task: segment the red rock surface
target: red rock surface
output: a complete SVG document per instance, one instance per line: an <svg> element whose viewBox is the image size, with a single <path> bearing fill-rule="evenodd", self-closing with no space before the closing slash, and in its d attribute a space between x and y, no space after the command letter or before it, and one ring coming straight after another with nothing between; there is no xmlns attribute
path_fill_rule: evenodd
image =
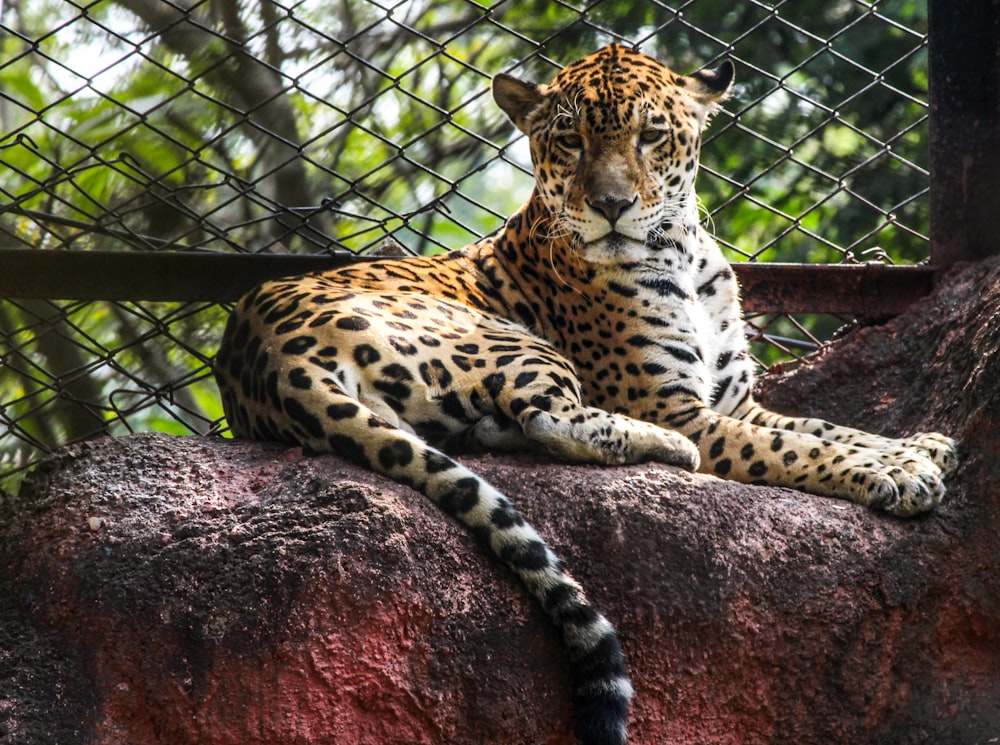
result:
<svg viewBox="0 0 1000 745"><path fill-rule="evenodd" d="M38 469L17 498L4 498L0 517L0 743L194 744L283 743L566 745L571 742L568 682L559 641L510 576L420 495L331 457L311 457L281 446L145 434L71 447ZM481 457L464 461L512 496L619 628L636 687L632 742L703 745L774 743L989 743L1000 734L1000 267L995 261L955 272L932 298L885 326L862 329L837 344L816 363L765 382L761 396L773 407L899 434L935 428L963 438L963 466L949 481L949 498L935 513L912 521L892 519L849 504L778 489L746 487L651 464L621 469L554 465L523 458Z"/></svg>

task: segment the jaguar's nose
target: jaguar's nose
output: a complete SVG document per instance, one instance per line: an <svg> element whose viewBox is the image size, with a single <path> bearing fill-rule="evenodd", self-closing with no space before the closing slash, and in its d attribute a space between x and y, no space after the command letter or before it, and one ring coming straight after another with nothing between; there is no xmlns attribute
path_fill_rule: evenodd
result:
<svg viewBox="0 0 1000 745"><path fill-rule="evenodd" d="M621 214L636 202L638 196L634 196L630 199L623 199L610 196L607 196L599 200L592 201L588 199L587 203L590 207L599 212L608 220L612 227L614 227Z"/></svg>

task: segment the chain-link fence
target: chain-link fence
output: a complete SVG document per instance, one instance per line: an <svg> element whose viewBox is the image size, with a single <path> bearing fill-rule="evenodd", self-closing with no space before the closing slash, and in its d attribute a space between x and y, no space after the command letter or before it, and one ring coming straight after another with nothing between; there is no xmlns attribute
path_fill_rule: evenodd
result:
<svg viewBox="0 0 1000 745"><path fill-rule="evenodd" d="M116 272L121 252L366 253L386 248L428 253L463 245L497 228L527 197L532 187L526 145L489 99L489 80L499 70L546 81L564 64L611 41L627 42L685 72L730 58L737 64L737 89L706 135L699 189L708 223L734 261L915 264L928 256L927 83L927 10L925 2L701 0L668 3L627 0L503 2L488 6L466 0L246 2L242 0L106 0L89 4L56 0L5 0L0 14L0 248L89 253L94 259L78 278L81 290ZM103 433L150 429L203 433L223 426L208 366L224 322L225 304L61 300L35 297L0 302L0 473L11 479L59 444ZM753 317L762 365L808 353L845 321L843 317L767 315Z"/></svg>

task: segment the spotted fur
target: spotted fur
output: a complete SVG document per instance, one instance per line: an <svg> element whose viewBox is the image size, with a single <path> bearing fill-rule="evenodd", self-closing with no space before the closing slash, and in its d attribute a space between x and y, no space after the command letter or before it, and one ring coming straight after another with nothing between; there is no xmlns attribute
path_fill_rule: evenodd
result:
<svg viewBox="0 0 1000 745"><path fill-rule="evenodd" d="M421 491L470 530L514 571L563 634L575 677L578 739L587 745L622 744L632 691L615 631L506 497L445 453L539 448L568 461L617 464L654 460L750 483L787 486L908 515L932 508L944 495L941 478L955 463L955 443L938 433L893 440L815 420L784 417L764 410L752 398L753 375L733 272L699 221L694 187L702 129L732 83L732 64L684 77L637 52L614 44L566 68L547 86L498 75L493 84L494 99L529 138L536 179L534 194L501 231L459 251L435 257L383 259L334 271L265 283L243 298L229 320L215 367L228 421L236 436L298 443L315 451L338 453Z"/></svg>

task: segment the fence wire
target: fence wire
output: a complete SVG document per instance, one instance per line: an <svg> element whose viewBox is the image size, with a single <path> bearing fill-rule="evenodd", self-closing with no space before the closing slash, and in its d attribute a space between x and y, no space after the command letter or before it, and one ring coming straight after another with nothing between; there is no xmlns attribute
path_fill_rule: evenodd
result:
<svg viewBox="0 0 1000 745"><path fill-rule="evenodd" d="M500 70L547 81L561 65L614 40L636 45L684 73L732 58L739 84L706 136L699 188L707 222L733 260L916 263L928 256L926 2L845 0L636 2L629 0L501 2L488 6L466 0L247 2L243 0L107 0L88 4L58 0L5 0L0 17L0 246L70 251L374 252L389 241L415 253L431 253L466 244L493 230L526 199L532 185L526 144L489 98L489 79ZM218 305L7 300L0 305L0 473L11 479L61 444L100 434L153 428L173 432L209 432L222 424L208 365L227 309ZM808 354L845 322L843 318L766 316L752 319L756 355L763 366Z"/></svg>

